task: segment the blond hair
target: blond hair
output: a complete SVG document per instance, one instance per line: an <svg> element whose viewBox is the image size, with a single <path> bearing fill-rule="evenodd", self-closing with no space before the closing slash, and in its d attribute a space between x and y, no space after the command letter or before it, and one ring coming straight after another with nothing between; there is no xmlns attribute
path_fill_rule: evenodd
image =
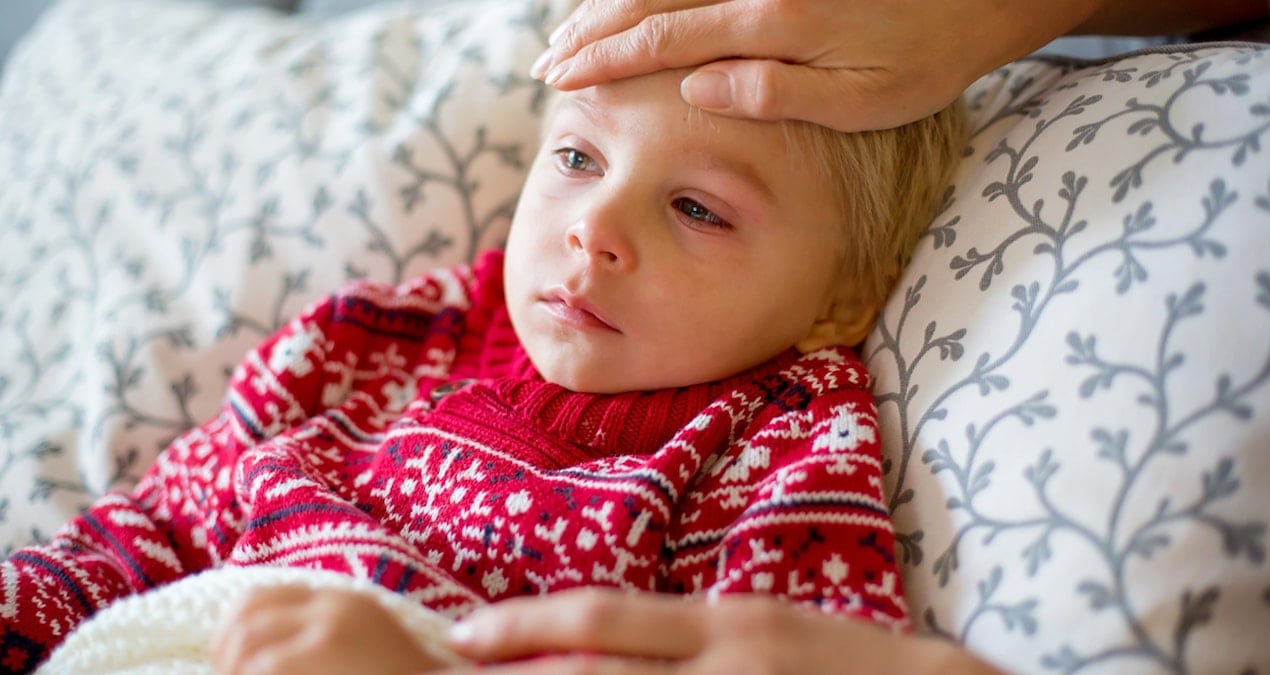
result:
<svg viewBox="0 0 1270 675"><path fill-rule="evenodd" d="M871 321L890 293L917 242L944 199L951 174L963 152L966 140L965 107L960 99L938 113L900 127L873 131L845 133L807 122L787 121L782 123L790 150L816 163L826 183L824 187L835 195L842 235L840 254L841 280L853 307L842 308L858 321Z"/></svg>

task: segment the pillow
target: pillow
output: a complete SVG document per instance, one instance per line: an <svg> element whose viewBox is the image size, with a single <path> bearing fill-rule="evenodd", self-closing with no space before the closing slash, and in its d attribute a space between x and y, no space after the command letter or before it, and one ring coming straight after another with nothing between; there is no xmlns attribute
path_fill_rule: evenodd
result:
<svg viewBox="0 0 1270 675"><path fill-rule="evenodd" d="M228 8L176 0L63 0L49 10L12 59L0 88L0 320L0 546L5 551L44 538L107 488L128 488L173 436L214 414L239 357L317 296L357 275L398 282L429 268L469 260L480 249L501 245L531 155L535 150L544 90L526 74L554 25L570 9L568 0L495 0L379 6L319 22L259 9Z"/></svg>
<svg viewBox="0 0 1270 675"><path fill-rule="evenodd" d="M1246 673L1270 663L1270 576L1265 555L1270 489L1270 157L1270 48L1232 44L1165 48L1094 63L1030 58L986 76L968 92L975 132L945 208L934 221L868 341L864 355L875 376L889 487L911 608L918 628L957 640L1009 671L1076 673Z"/></svg>
<svg viewBox="0 0 1270 675"><path fill-rule="evenodd" d="M326 17L356 10L364 6L367 0L297 0L295 8L296 12L312 16ZM430 2L456 2L460 0L426 0Z"/></svg>

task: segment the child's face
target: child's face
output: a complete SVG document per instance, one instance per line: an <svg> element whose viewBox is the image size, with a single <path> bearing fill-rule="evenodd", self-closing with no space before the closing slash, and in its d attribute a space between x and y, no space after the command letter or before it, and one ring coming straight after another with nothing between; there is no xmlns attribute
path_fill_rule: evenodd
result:
<svg viewBox="0 0 1270 675"><path fill-rule="evenodd" d="M546 379L574 390L606 393L685 386L724 378L770 359L804 338L835 296L837 251L844 244L831 199L816 168L786 147L779 126L691 112L677 91L685 71L659 73L566 94L546 124L543 147L533 163L516 212L507 245L505 283L511 320L532 361Z"/></svg>

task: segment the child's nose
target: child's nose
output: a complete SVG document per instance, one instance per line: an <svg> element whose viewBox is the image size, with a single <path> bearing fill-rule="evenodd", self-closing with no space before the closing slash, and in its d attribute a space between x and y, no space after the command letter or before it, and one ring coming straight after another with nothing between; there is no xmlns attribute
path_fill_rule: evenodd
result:
<svg viewBox="0 0 1270 675"><path fill-rule="evenodd" d="M583 212L566 233L566 244L569 250L585 255L589 264L594 264L618 271L630 271L637 263L635 246L627 225L635 216L629 207L619 198L599 199Z"/></svg>

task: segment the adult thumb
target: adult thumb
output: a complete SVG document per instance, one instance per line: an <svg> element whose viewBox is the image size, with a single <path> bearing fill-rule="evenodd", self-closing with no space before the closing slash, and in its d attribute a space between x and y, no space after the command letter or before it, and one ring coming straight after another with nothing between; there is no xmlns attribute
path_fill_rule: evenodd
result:
<svg viewBox="0 0 1270 675"><path fill-rule="evenodd" d="M786 63L772 60L736 59L714 62L700 67L681 81L681 95L689 104L721 115L759 120L797 119L847 132L894 127L914 120L937 110L939 106L932 103L929 109L909 103L905 92L895 91L894 82L888 82L880 69L832 69Z"/></svg>

